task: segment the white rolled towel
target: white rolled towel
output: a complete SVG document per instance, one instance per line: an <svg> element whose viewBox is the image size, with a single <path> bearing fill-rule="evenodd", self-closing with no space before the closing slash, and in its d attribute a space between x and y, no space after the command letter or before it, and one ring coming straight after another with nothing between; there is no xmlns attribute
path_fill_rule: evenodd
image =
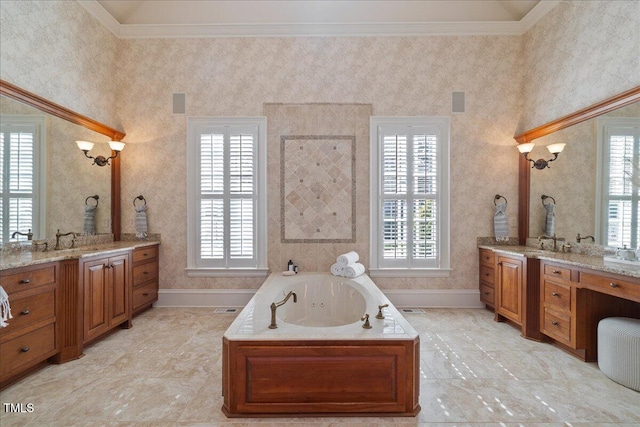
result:
<svg viewBox="0 0 640 427"><path fill-rule="evenodd" d="M354 264L358 262L359 258L359 254L354 251L352 251L338 256L337 259L337 264L340 266L345 267L349 265L350 264Z"/></svg>
<svg viewBox="0 0 640 427"><path fill-rule="evenodd" d="M345 267L341 266L336 263L333 263L331 267L331 273L336 276L344 277L345 273Z"/></svg>
<svg viewBox="0 0 640 427"><path fill-rule="evenodd" d="M354 278L364 274L365 270L365 268L363 264L359 263L352 263L354 264L349 264L345 269L345 277L350 278Z"/></svg>

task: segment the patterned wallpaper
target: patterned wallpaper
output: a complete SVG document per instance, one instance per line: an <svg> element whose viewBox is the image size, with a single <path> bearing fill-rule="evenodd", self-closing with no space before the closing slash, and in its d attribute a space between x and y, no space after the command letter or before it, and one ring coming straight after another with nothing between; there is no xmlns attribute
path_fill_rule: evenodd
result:
<svg viewBox="0 0 640 427"><path fill-rule="evenodd" d="M256 288L262 279L199 279L186 277L186 116L171 114L171 98L174 91L187 94L187 114L193 116L262 116L265 103L371 103L374 115L451 115L451 241L453 270L449 278L376 280L384 288L477 288L477 237L492 234L493 194L500 193L510 200L508 211L512 235L516 235L517 156L512 135L637 85L640 55L626 55L637 50L639 2L562 2L525 36L478 36L162 39L116 40L76 3L47 1L0 1L1 77L126 132L128 146L123 153L123 232L133 232L134 213L128 202L141 193L147 200L150 232L161 232L161 288ZM450 114L451 91L466 91L466 114ZM35 64L21 61L22 52L33 52ZM279 224L270 223L269 233Z"/></svg>

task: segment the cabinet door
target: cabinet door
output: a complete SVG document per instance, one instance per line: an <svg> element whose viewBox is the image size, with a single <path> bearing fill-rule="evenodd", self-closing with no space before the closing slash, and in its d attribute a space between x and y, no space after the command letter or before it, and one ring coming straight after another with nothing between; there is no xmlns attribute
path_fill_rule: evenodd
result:
<svg viewBox="0 0 640 427"><path fill-rule="evenodd" d="M522 260L499 256L497 264L498 281L497 294L497 312L507 318L521 325L522 280L523 264Z"/></svg>
<svg viewBox="0 0 640 427"><path fill-rule="evenodd" d="M126 320L129 314L128 305L129 299L129 295L127 283L128 271L128 254L109 258L110 293L111 298L110 303L110 325L119 324Z"/></svg>
<svg viewBox="0 0 640 427"><path fill-rule="evenodd" d="M109 290L108 269L106 268L108 264L108 259L100 259L91 261L85 263L83 268L84 308L84 342L108 330L109 326Z"/></svg>

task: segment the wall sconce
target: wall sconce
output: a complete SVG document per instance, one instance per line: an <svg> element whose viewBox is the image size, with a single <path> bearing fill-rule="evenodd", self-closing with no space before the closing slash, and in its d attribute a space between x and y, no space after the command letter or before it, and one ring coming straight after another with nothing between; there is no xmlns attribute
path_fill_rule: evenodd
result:
<svg viewBox="0 0 640 427"><path fill-rule="evenodd" d="M90 159L94 159L93 164L103 167L101 166L109 165L109 160L117 157L119 153L124 147L125 143L118 141L109 141L109 143L111 150L115 151L115 155L107 158L101 156L94 157L87 154L94 147L94 143L86 141L76 141L78 146L84 153L86 157Z"/></svg>
<svg viewBox="0 0 640 427"><path fill-rule="evenodd" d="M549 167L549 163L557 159L559 153L563 151L565 143L557 143L548 145L547 148L554 157L548 160L540 159L534 161L528 157L528 153L532 151L536 143L526 143L524 144L519 144L517 147L520 153L524 155L527 160L533 163L532 167L541 170L547 167Z"/></svg>

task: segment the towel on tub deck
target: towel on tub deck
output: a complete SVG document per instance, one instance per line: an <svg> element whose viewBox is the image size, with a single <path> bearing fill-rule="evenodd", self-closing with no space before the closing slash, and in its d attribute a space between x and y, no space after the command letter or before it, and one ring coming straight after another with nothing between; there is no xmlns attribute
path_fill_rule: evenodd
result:
<svg viewBox="0 0 640 427"><path fill-rule="evenodd" d="M334 263L331 267L331 273L336 276L344 277L345 275L345 267L341 266L336 263Z"/></svg>
<svg viewBox="0 0 640 427"><path fill-rule="evenodd" d="M84 211L84 226L83 231L88 235L94 235L97 233L97 229L96 225L95 216L97 208L97 205L90 206L85 204Z"/></svg>
<svg viewBox="0 0 640 427"><path fill-rule="evenodd" d="M506 214L506 203L497 203L496 206L496 211L494 215L494 226L495 240L499 242L502 241L509 241L509 229L508 220Z"/></svg>
<svg viewBox="0 0 640 427"><path fill-rule="evenodd" d="M7 320L13 318L10 307L8 295L4 289L0 285L0 328L8 326Z"/></svg>
<svg viewBox="0 0 640 427"><path fill-rule="evenodd" d="M551 203L543 205L547 212L546 214L544 234L549 236L553 236L555 232L555 212L554 214L555 205Z"/></svg>
<svg viewBox="0 0 640 427"><path fill-rule="evenodd" d="M364 274L365 270L365 268L363 264L359 263L352 263L354 264L349 264L345 269L345 277L350 278L354 278Z"/></svg>
<svg viewBox="0 0 640 427"><path fill-rule="evenodd" d="M345 267L351 264L357 263L359 259L359 255L356 251L352 251L338 256L337 259L337 264L340 266Z"/></svg>

